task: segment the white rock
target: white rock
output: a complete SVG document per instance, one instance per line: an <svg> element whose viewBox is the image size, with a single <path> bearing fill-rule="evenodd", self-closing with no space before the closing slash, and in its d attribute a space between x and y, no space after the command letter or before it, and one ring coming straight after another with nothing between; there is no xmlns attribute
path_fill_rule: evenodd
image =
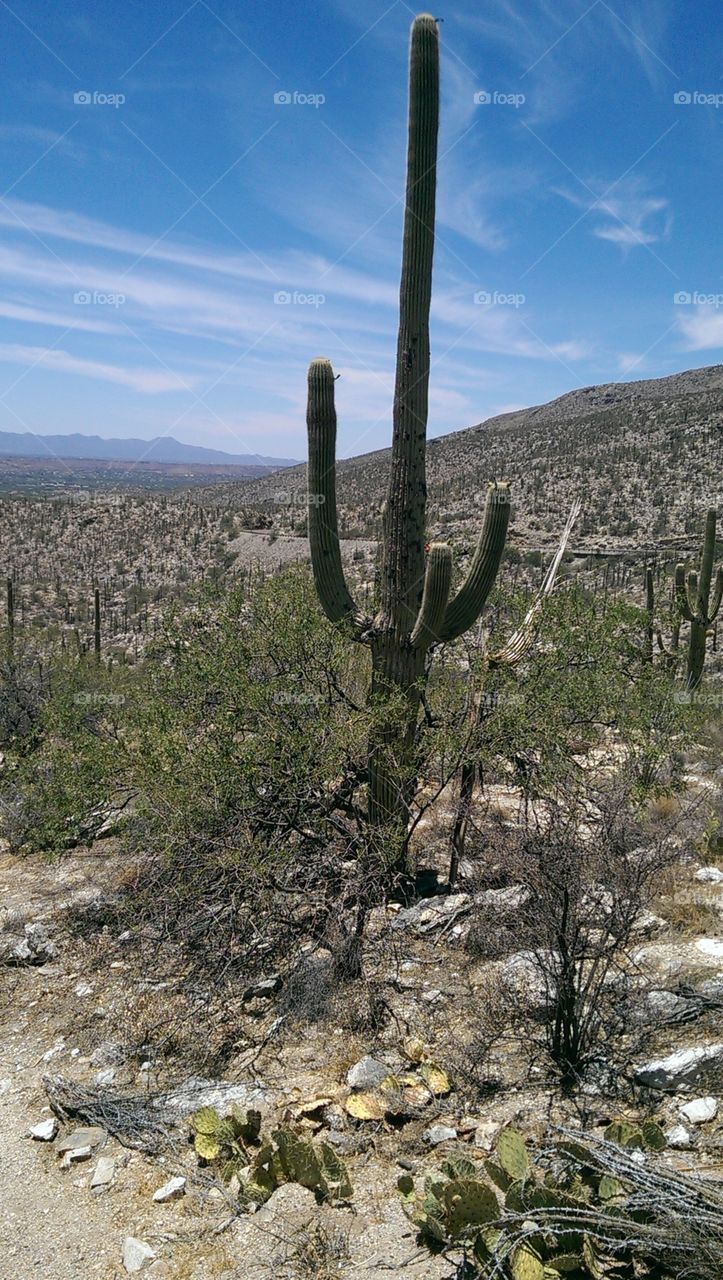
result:
<svg viewBox="0 0 723 1280"><path fill-rule="evenodd" d="M716 1118L718 1110L718 1100L711 1095L693 1100L680 1108L680 1114L688 1121L693 1124L700 1124L708 1122Z"/></svg>
<svg viewBox="0 0 723 1280"><path fill-rule="evenodd" d="M723 959L723 940L706 938L700 938L695 942L696 948L703 954L718 959Z"/></svg>
<svg viewBox="0 0 723 1280"><path fill-rule="evenodd" d="M171 1200L177 1199L185 1193L186 1178L182 1176L177 1176L171 1178L167 1183L155 1191L153 1195L153 1200L158 1203L164 1203Z"/></svg>
<svg viewBox="0 0 723 1280"><path fill-rule="evenodd" d="M457 1129L443 1125L434 1125L424 1131L422 1136L424 1141L431 1146L437 1146L444 1142L457 1139Z"/></svg>
<svg viewBox="0 0 723 1280"><path fill-rule="evenodd" d="M133 1237L127 1237L123 1243L122 1260L126 1272L133 1274L141 1271L145 1264L156 1257L154 1250L145 1242Z"/></svg>
<svg viewBox="0 0 723 1280"><path fill-rule="evenodd" d="M92 985L86 981L81 981L76 985L74 994L78 997L85 997L92 994L94 989Z"/></svg>
<svg viewBox="0 0 723 1280"><path fill-rule="evenodd" d="M30 1129L30 1135L34 1140L46 1142L51 1141L55 1138L58 1130L58 1122L54 1117L37 1124Z"/></svg>
<svg viewBox="0 0 723 1280"><path fill-rule="evenodd" d="M112 1068L107 1068L98 1072L95 1077L95 1084L98 1086L105 1087L111 1085L115 1079L115 1070Z"/></svg>
<svg viewBox="0 0 723 1280"><path fill-rule="evenodd" d="M73 1163L82 1162L90 1158L93 1149L89 1146L82 1146L66 1151L62 1158L61 1164L63 1168L69 1168Z"/></svg>
<svg viewBox="0 0 723 1280"><path fill-rule="evenodd" d="M494 1121L489 1120L482 1121L477 1125L474 1136L474 1143L476 1147L488 1151L492 1149L501 1128L501 1124Z"/></svg>
<svg viewBox="0 0 723 1280"><path fill-rule="evenodd" d="M674 1149L688 1149L691 1145L691 1136L685 1127L679 1124L667 1131L665 1135L668 1146Z"/></svg>
<svg viewBox="0 0 723 1280"><path fill-rule="evenodd" d="M639 936L649 937L668 928L668 924L666 920L650 911L645 910L638 915L632 926L632 932Z"/></svg>
<svg viewBox="0 0 723 1280"><path fill-rule="evenodd" d="M695 874L695 879L700 882L723 883L723 870L716 866L711 865L700 868Z"/></svg>
<svg viewBox="0 0 723 1280"><path fill-rule="evenodd" d="M666 1058L653 1060L636 1069L635 1078L638 1083L650 1087L675 1092L694 1082L707 1068L723 1063L723 1043L680 1050Z"/></svg>
<svg viewBox="0 0 723 1280"><path fill-rule="evenodd" d="M96 1189L110 1185L113 1179L115 1172L115 1160L111 1157L100 1157L91 1178L91 1189Z"/></svg>
<svg viewBox="0 0 723 1280"><path fill-rule="evenodd" d="M357 1089L371 1089L380 1084L390 1073L389 1068L383 1063L368 1055L360 1060L348 1070L346 1080L349 1087Z"/></svg>

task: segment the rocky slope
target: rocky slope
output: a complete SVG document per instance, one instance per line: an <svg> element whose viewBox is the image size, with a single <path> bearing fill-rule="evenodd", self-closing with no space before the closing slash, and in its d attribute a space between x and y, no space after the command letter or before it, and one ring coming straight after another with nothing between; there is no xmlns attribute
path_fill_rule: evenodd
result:
<svg viewBox="0 0 723 1280"><path fill-rule="evenodd" d="M487 481L506 478L512 485L515 514L513 536L522 547L546 546L556 538L573 496L582 497L583 515L576 534L576 544L590 550L612 551L655 546L674 549L696 544L702 510L719 498L723 442L723 366L717 365L654 380L607 384L575 390L549 403L504 414L470 428L432 440L428 446L429 518L431 535L466 539L478 524ZM348 535L373 535L387 480L389 451L383 450L339 462L338 489L343 531ZM261 505L275 511L275 524L290 523L290 512L298 519L306 483L306 465L226 489L223 494L232 506ZM214 501L221 501L221 489L214 489Z"/></svg>

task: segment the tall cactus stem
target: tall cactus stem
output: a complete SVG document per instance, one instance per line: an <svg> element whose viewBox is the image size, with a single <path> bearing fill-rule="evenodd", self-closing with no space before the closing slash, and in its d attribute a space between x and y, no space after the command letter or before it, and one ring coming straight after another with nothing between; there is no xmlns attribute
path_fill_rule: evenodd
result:
<svg viewBox="0 0 723 1280"><path fill-rule="evenodd" d="M334 375L330 360L318 357L310 365L308 375L308 398L307 421L309 448L308 487L308 523L311 558L316 587L321 605L328 618L335 623L356 617L356 607L347 587L343 571L338 531L335 458L337 423L335 406Z"/></svg>
<svg viewBox="0 0 723 1280"><path fill-rule="evenodd" d="M100 663L101 657L101 617L100 592L97 587L94 591L94 655L96 663Z"/></svg>

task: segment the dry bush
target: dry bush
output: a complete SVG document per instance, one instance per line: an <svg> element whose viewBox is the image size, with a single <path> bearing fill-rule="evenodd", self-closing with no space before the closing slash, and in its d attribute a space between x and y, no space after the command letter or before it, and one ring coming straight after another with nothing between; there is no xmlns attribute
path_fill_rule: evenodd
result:
<svg viewBox="0 0 723 1280"><path fill-rule="evenodd" d="M566 1086L572 1086L597 1063L609 1044L629 1031L632 1002L640 997L639 984L631 983L630 953L639 940L635 925L649 905L657 880L681 857L680 830L691 831L691 806L678 809L665 824L658 814L653 824L637 802L633 783L621 776L600 787L587 787L585 796L560 795L527 814L518 832L508 834L505 857L506 883L520 888L518 902L506 914L487 912L473 923L469 945L488 958L500 958L512 949L520 954L501 977L514 1022L526 1007L530 1050L544 1048Z"/></svg>

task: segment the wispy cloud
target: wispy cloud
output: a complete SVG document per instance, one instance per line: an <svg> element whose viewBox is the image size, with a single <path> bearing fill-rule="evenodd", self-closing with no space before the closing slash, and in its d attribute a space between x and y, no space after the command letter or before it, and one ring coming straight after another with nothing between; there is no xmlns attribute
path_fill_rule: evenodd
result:
<svg viewBox="0 0 723 1280"><path fill-rule="evenodd" d="M673 219L668 198L649 193L647 179L632 174L612 185L594 177L584 184L592 192L600 192L599 196L558 188L558 193L576 207L586 210L590 215L589 221L593 235L617 245L624 250L655 243L669 238Z"/></svg>
<svg viewBox="0 0 723 1280"><path fill-rule="evenodd" d="M131 369L81 358L61 349L26 346L19 344L0 344L0 361L25 368L42 366L55 372L66 373L118 384L146 394L155 394L163 392L185 390L196 381L173 373L148 369Z"/></svg>
<svg viewBox="0 0 723 1280"><path fill-rule="evenodd" d="M685 341L686 349L691 351L698 350L719 349L723 348L723 309L702 305L689 310L677 318L678 328Z"/></svg>

